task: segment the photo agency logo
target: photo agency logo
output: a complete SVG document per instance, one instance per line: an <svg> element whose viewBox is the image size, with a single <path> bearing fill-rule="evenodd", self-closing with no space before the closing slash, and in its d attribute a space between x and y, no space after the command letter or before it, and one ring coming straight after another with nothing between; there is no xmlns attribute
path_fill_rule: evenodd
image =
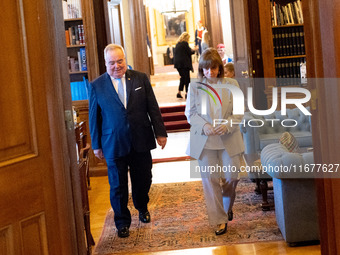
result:
<svg viewBox="0 0 340 255"><path fill-rule="evenodd" d="M234 115L244 115L245 111L244 99L245 99L243 92L240 88L232 84L220 83L209 85L202 82L198 82L198 88L206 93L213 101L216 107L222 107L223 103L221 98L217 91L227 90L230 95L232 95L233 99L232 103ZM310 91L304 88L292 87L280 87L281 97L281 116L287 116L287 105L295 105L305 116L310 116L311 114L303 104L307 103L311 99L311 95ZM275 123L279 123L282 127L294 127L298 125L298 120L286 118L281 119L273 118L264 118L260 119L250 119L246 121L244 119L240 122L236 123L231 120L223 119L213 119L213 125L214 127L221 124L228 124L229 120L231 126L235 125L239 125L254 127L262 127L267 121L273 128ZM274 113L277 109L278 103L278 87L272 87L272 104L270 109L262 110L255 109L253 101L253 88L249 87L247 90L247 105L250 112L255 115L262 116L267 116ZM208 110L208 98L205 96L201 96L201 111L202 115L206 115ZM288 98L288 95L294 93L294 98ZM300 95L302 96L296 99L296 94Z"/></svg>
<svg viewBox="0 0 340 255"><path fill-rule="evenodd" d="M219 95L215 89L212 86L202 82L197 82L197 83L202 85L197 88L205 92L210 96L213 101L216 107L217 105L218 107L215 97L217 98L222 108L222 101ZM202 97L202 114L207 114L207 102L206 97ZM210 89L214 94L214 95L208 90ZM218 87L217 86L216 83L214 86Z"/></svg>

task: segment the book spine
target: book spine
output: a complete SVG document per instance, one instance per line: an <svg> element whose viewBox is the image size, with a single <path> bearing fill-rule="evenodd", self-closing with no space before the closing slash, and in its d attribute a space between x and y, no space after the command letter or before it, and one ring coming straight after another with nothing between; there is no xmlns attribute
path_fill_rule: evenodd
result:
<svg viewBox="0 0 340 255"><path fill-rule="evenodd" d="M71 91L71 96L73 102L75 99L75 86L74 82L72 82L70 83Z"/></svg>
<svg viewBox="0 0 340 255"><path fill-rule="evenodd" d="M81 28L81 32L82 40L82 44L85 44L85 38L84 27L82 23Z"/></svg>
<svg viewBox="0 0 340 255"><path fill-rule="evenodd" d="M298 18L295 8L294 3L296 2L290 4L291 6L291 11L293 16L294 24L299 24Z"/></svg>
<svg viewBox="0 0 340 255"><path fill-rule="evenodd" d="M276 8L276 4L273 0L273 8L272 6L273 10L273 14L274 18L273 16L274 22L274 26L277 26L278 25L277 20L277 13Z"/></svg>
<svg viewBox="0 0 340 255"><path fill-rule="evenodd" d="M299 15L301 20L301 24L303 24L304 20L303 22L303 15L301 1L299 0L297 0L299 12Z"/></svg>
<svg viewBox="0 0 340 255"><path fill-rule="evenodd" d="M289 77L289 85L294 85L293 74L293 67L292 60L288 60Z"/></svg>
<svg viewBox="0 0 340 255"><path fill-rule="evenodd" d="M71 72L76 72L75 63L75 58L71 57L70 58L70 62Z"/></svg>
<svg viewBox="0 0 340 255"><path fill-rule="evenodd" d="M293 48L292 37L292 33L291 29L287 29L286 32L287 43L288 49L288 55L291 56L293 55Z"/></svg>
<svg viewBox="0 0 340 255"><path fill-rule="evenodd" d="M291 34L292 32L292 45L293 55L297 55L297 47L296 34L295 29L292 29Z"/></svg>
<svg viewBox="0 0 340 255"><path fill-rule="evenodd" d="M81 0L78 0L78 15L80 19L82 16L82 11Z"/></svg>
<svg viewBox="0 0 340 255"><path fill-rule="evenodd" d="M291 6L290 2L287 6L287 10L289 14L288 17L289 15L290 20L290 24L295 24L293 15L291 7Z"/></svg>
<svg viewBox="0 0 340 255"><path fill-rule="evenodd" d="M291 20L289 15L289 11L287 6L283 6L282 8L284 15L284 19L285 17L284 21L284 25L287 25L291 24Z"/></svg>
<svg viewBox="0 0 340 255"><path fill-rule="evenodd" d="M78 32L79 43L80 45L83 44L83 40L82 31L81 25L79 25L77 26Z"/></svg>
<svg viewBox="0 0 340 255"><path fill-rule="evenodd" d="M275 5L276 9L277 21L277 25L280 26L281 24L281 17L280 19L281 14L279 4L276 3Z"/></svg>
<svg viewBox="0 0 340 255"><path fill-rule="evenodd" d="M87 71L87 65L86 52L85 48L80 48L80 55L81 63L80 61L81 65L80 63L81 69L81 71Z"/></svg>
<svg viewBox="0 0 340 255"><path fill-rule="evenodd" d="M79 83L78 82L74 82L75 86L75 100L79 100Z"/></svg>
<svg viewBox="0 0 340 255"><path fill-rule="evenodd" d="M63 17L64 19L68 19L68 8L67 1L65 1L63 0L62 3L63 13Z"/></svg>
<svg viewBox="0 0 340 255"><path fill-rule="evenodd" d="M286 37L285 37L286 35L284 29L282 29L281 32L282 48L282 54L283 56L287 56L287 50L286 45L287 47L286 41Z"/></svg>
<svg viewBox="0 0 340 255"><path fill-rule="evenodd" d="M68 58L68 67L70 73L71 71L71 67L70 56L66 57Z"/></svg>
<svg viewBox="0 0 340 255"><path fill-rule="evenodd" d="M277 33L276 29L274 30L273 31L273 43L274 57L277 57L278 53L277 55Z"/></svg>
<svg viewBox="0 0 340 255"><path fill-rule="evenodd" d="M305 47L304 38L304 34L303 27L302 29L301 27L299 32L300 34L299 39L300 37L301 51L301 55L304 55L305 53Z"/></svg>
<svg viewBox="0 0 340 255"><path fill-rule="evenodd" d="M69 31L67 30L65 30L65 36L66 42L66 46L70 46L70 38Z"/></svg>
<svg viewBox="0 0 340 255"><path fill-rule="evenodd" d="M83 79L82 83L81 81L82 85L82 98L81 96L82 100L84 100L88 99L87 96L86 80Z"/></svg>
<svg viewBox="0 0 340 255"><path fill-rule="evenodd" d="M301 55L301 45L300 34L298 28L295 28L297 29L293 29L295 30L296 44L296 53L297 55Z"/></svg>
<svg viewBox="0 0 340 255"><path fill-rule="evenodd" d="M79 66L78 67L78 71L82 71L82 68L81 67L82 65L81 62L82 64L81 57L80 49L77 53L78 60Z"/></svg>
<svg viewBox="0 0 340 255"><path fill-rule="evenodd" d="M85 87L86 98L84 99L88 99L89 98L88 95L88 88L89 84L87 78L86 80L85 76L83 76L83 80Z"/></svg>
<svg viewBox="0 0 340 255"><path fill-rule="evenodd" d="M280 25L285 25L285 18L282 6L281 5L280 12Z"/></svg>
<svg viewBox="0 0 340 255"><path fill-rule="evenodd" d="M78 26L74 26L75 41L75 45L79 45L80 43L79 39L79 35Z"/></svg>

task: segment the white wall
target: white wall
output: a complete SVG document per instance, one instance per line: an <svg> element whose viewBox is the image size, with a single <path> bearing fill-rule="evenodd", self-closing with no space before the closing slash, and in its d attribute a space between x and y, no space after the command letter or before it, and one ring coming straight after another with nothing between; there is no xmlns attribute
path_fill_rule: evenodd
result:
<svg viewBox="0 0 340 255"><path fill-rule="evenodd" d="M231 28L230 9L230 4L229 0L222 0L220 1L221 15L222 28L224 44L226 48L225 47L225 52L228 57L229 57L233 54L232 35ZM216 47L216 46L217 45L213 46Z"/></svg>
<svg viewBox="0 0 340 255"><path fill-rule="evenodd" d="M133 44L131 34L130 18L128 1L127 0L123 0L120 4L121 9L122 21L122 26L124 42L124 47L126 54L126 58L128 65L134 66L133 57L133 55L131 53L133 52L132 47L133 49Z"/></svg>

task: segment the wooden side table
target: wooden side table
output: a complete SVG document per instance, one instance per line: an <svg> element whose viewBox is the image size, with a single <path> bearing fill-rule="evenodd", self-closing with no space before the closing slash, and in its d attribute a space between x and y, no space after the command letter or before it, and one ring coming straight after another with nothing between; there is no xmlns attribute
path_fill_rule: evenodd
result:
<svg viewBox="0 0 340 255"><path fill-rule="evenodd" d="M78 148L79 161L78 162L78 171L81 187L82 206L83 210L84 223L85 233L87 248L87 255L91 254L92 247L95 243L90 229L90 213L88 195L88 188L90 183L89 180L89 154L90 146L87 142L87 131L85 122L81 122L75 126L75 130L76 140Z"/></svg>
<svg viewBox="0 0 340 255"><path fill-rule="evenodd" d="M257 166L258 171L254 171L250 172L253 173L255 177L256 186L255 191L257 194L261 194L262 196L262 210L265 211L269 211L271 206L273 206L268 202L267 195L267 191L273 189L273 187L269 187L268 185L268 181L270 181L272 177L265 177L262 171L261 167L256 164L256 161L260 159L260 158L259 154L255 153L253 154L243 154L243 157L246 164L249 169L251 169L256 166Z"/></svg>

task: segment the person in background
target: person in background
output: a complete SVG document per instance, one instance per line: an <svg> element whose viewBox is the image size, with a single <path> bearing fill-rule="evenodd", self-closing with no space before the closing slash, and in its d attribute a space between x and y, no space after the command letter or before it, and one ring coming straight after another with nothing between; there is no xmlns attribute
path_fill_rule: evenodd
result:
<svg viewBox="0 0 340 255"><path fill-rule="evenodd" d="M195 83L190 83L189 92L186 105L185 114L191 126L190 131L190 139L187 153L192 157L198 160L199 167L202 169L201 174L209 222L215 229L215 234L218 235L224 234L227 230L227 223L233 219L233 213L232 209L235 198L235 191L238 181L238 172L240 168L240 155L244 150L244 146L241 133L238 125L231 125L231 123L240 123L244 115L233 115L233 99L232 95L228 89L223 88L223 84L229 84L239 88L238 82L234 79L224 78L224 69L222 61L216 49L212 48L208 48L202 54L199 61L198 73L199 81ZM225 124L213 125L215 119L222 119L229 121ZM216 171L208 171L212 166L216 167ZM236 169L236 171L228 171L228 169ZM214 98L218 97L222 100L220 101ZM214 104L216 100L219 104ZM205 106L202 102L206 102Z"/></svg>
<svg viewBox="0 0 340 255"><path fill-rule="evenodd" d="M205 28L202 23L200 19L197 23L195 33L195 46L199 47L198 48L198 54L201 55L202 51L201 47L201 43L203 34L203 32L205 29Z"/></svg>
<svg viewBox="0 0 340 255"><path fill-rule="evenodd" d="M170 43L167 49L167 56L169 60L169 64L172 65L174 62L174 48L172 44L173 43Z"/></svg>
<svg viewBox="0 0 340 255"><path fill-rule="evenodd" d="M201 44L201 49L203 53L204 51L204 50L210 47L209 44L210 40L210 36L208 31L206 30L203 31L203 32Z"/></svg>
<svg viewBox="0 0 340 255"><path fill-rule="evenodd" d="M216 47L217 50L219 55L220 55L220 56L224 65L225 64L227 63L227 59L225 55L225 45L223 44L218 44Z"/></svg>
<svg viewBox="0 0 340 255"><path fill-rule="evenodd" d="M232 63L228 63L224 65L225 77L230 78L235 78L234 64Z"/></svg>
<svg viewBox="0 0 340 255"><path fill-rule="evenodd" d="M89 84L89 120L92 148L95 156L100 159L106 159L108 170L108 178L110 186L110 200L114 213L114 219L119 237L128 237L131 220L131 215L127 206L128 202L128 173L129 171L132 187L132 197L135 208L139 211L139 218L142 223L149 223L151 218L147 205L149 201L149 192L152 180L152 160L150 150L156 148L155 138L163 150L167 141L167 134L157 102L147 75L138 71L128 70L124 50L120 45L108 44L104 50L105 63L107 72L97 78Z"/></svg>
<svg viewBox="0 0 340 255"><path fill-rule="evenodd" d="M176 45L175 49L174 60L174 67L177 69L180 76L180 82L178 92L176 96L178 97L176 98L183 98L182 94L180 93L184 90L184 86L187 94L188 91L188 87L190 82L190 71L192 71L193 73L192 59L191 55L195 53L196 47L194 51L189 47L189 43L190 36L187 32L183 32L179 38Z"/></svg>

